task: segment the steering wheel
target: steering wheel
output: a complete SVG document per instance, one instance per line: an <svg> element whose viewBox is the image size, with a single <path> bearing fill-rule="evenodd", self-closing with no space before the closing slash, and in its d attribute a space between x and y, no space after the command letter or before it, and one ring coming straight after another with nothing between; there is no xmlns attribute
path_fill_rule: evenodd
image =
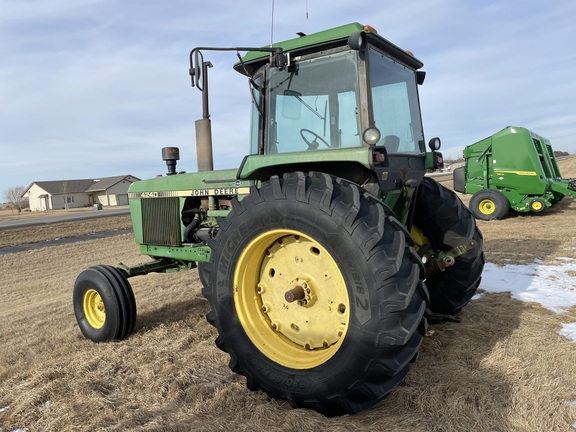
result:
<svg viewBox="0 0 576 432"><path fill-rule="evenodd" d="M319 147L318 140L329 148L331 147L329 143L317 133L311 130L304 128L300 130L300 134L305 143L309 146L309 150L315 150ZM315 138L311 141L305 137L305 133L307 133L313 136Z"/></svg>

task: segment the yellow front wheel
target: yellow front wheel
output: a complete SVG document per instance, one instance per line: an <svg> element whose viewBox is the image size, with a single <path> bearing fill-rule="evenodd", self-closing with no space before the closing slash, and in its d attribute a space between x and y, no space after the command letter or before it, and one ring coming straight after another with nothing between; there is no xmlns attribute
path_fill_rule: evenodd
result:
<svg viewBox="0 0 576 432"><path fill-rule="evenodd" d="M97 265L86 269L80 273L76 280L73 291L73 303L74 311L79 328L85 337L96 342L119 340L126 338L133 332L136 315L136 304L131 286L123 272L117 268L105 265Z"/></svg>

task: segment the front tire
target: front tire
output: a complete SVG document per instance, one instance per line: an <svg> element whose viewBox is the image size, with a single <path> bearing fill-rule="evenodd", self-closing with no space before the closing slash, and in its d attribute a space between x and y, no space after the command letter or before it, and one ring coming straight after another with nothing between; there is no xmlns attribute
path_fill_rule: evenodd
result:
<svg viewBox="0 0 576 432"><path fill-rule="evenodd" d="M384 205L354 184L319 173L292 173L262 183L260 190L254 187L243 201L234 201L231 212L225 220L221 220L219 233L211 244L212 253L210 262L202 265L203 278L207 283L202 292L213 307L207 318L218 330L217 346L230 354L230 367L234 372L244 375L251 390L263 389L271 398L285 398L295 407L309 407L329 416L356 413L377 403L402 381L416 357L425 332L426 289L420 278L423 270L421 261L413 249L410 235Z"/></svg>
<svg viewBox="0 0 576 432"><path fill-rule="evenodd" d="M73 293L73 302L74 312L80 329L85 337L96 342L101 342L126 339L133 331L136 318L136 303L131 286L123 272L115 267L104 265L97 265L86 269L80 273L75 282Z"/></svg>

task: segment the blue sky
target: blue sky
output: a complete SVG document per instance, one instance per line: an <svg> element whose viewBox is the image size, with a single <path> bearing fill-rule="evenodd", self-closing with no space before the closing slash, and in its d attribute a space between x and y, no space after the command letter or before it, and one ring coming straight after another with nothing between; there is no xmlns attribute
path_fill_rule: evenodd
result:
<svg viewBox="0 0 576 432"><path fill-rule="evenodd" d="M148 178L166 171L159 150L165 146L181 147L180 170L196 170L194 121L202 116L200 93L189 86L188 53L194 46L262 46L270 43L272 1L250 0L197 2L189 0L146 2L131 0L0 0L0 198L7 188L47 180L90 178L127 174ZM369 24L394 43L413 52L425 65L426 81L420 90L425 137L441 136L445 157L458 156L463 148L509 125L524 126L550 139L555 149L576 153L576 57L575 40L576 2L568 0L538 0L480 1L464 0L380 1L275 0L273 41L295 37L296 31L311 33L351 22ZM235 168L249 149L249 94L246 79L231 69L237 57L232 53L207 53L205 58L215 65L210 71L210 99L216 168Z"/></svg>

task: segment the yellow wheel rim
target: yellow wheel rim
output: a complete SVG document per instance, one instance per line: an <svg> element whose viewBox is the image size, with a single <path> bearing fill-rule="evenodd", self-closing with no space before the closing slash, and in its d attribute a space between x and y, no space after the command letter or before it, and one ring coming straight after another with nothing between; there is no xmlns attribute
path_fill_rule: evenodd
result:
<svg viewBox="0 0 576 432"><path fill-rule="evenodd" d="M415 244L414 248L417 252L423 247L421 246L427 245L431 246L432 245L431 241L420 227L413 225L410 232ZM423 254L422 260L425 264L429 258L429 254Z"/></svg>
<svg viewBox="0 0 576 432"><path fill-rule="evenodd" d="M480 202L478 207L479 207L480 212L486 215L490 215L494 213L496 206L494 202L489 199L485 199Z"/></svg>
<svg viewBox="0 0 576 432"><path fill-rule="evenodd" d="M543 207L541 202L539 201L535 201L531 203L532 210L535 211L540 211L542 208Z"/></svg>
<svg viewBox="0 0 576 432"><path fill-rule="evenodd" d="M84 296L83 303L83 307L84 313L88 322L93 328L100 329L104 324L106 316L105 310L104 303L100 295L97 291L93 289L89 289Z"/></svg>
<svg viewBox="0 0 576 432"><path fill-rule="evenodd" d="M309 369L323 364L337 352L345 337L350 322L350 303L345 281L335 261L325 248L310 237L294 230L272 230L258 236L248 244L239 257L234 274L234 303L240 322L251 341L261 352L276 363L295 369Z"/></svg>

